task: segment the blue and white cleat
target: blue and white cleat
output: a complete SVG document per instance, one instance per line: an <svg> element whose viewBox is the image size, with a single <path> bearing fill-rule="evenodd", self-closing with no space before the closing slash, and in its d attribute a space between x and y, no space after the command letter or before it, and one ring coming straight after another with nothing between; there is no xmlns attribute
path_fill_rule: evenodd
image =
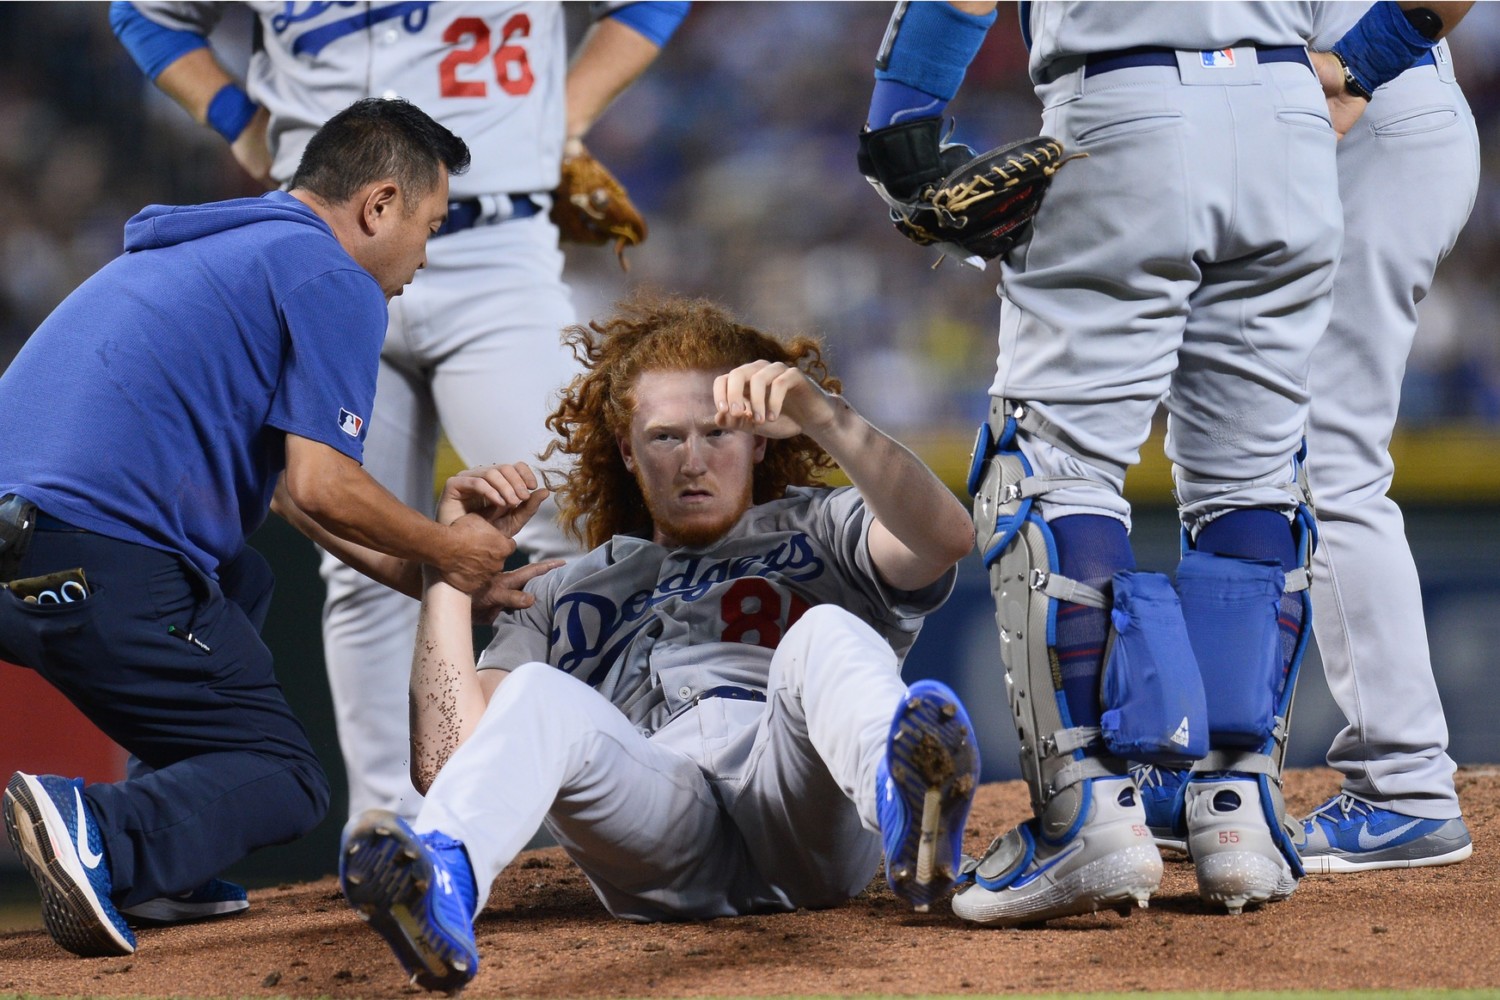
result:
<svg viewBox="0 0 1500 1000"><path fill-rule="evenodd" d="M121 912L133 926L162 926L206 920L243 912L249 908L248 894L243 886L222 879L214 878L187 892L148 900L134 906L122 908Z"/></svg>
<svg viewBox="0 0 1500 1000"><path fill-rule="evenodd" d="M59 946L83 957L131 955L136 951L136 937L110 899L112 881L100 833L81 794L84 781L53 776L38 776L17 772L9 780L3 798L6 832L13 848L41 892L43 924Z"/></svg>
<svg viewBox="0 0 1500 1000"><path fill-rule="evenodd" d="M1160 853L1146 826L1144 813L1134 782L1127 776L1089 778L1063 791L1077 806L1070 809L1066 799L1052 801L1050 813L1072 817L1066 827L1049 836L1042 819L1030 819L993 841L983 857L964 865L963 886L953 900L954 913L965 920L1010 927L1112 908L1126 916L1135 908L1148 906L1150 896L1157 890L1164 870Z"/></svg>
<svg viewBox="0 0 1500 1000"><path fill-rule="evenodd" d="M438 832L416 834L404 820L389 810L369 809L350 820L343 831L339 867L341 890L358 915L383 937L414 983L430 990L456 994L477 974L479 959L473 929L477 887L463 844Z"/></svg>
<svg viewBox="0 0 1500 1000"><path fill-rule="evenodd" d="M1321 874L1449 865L1461 862L1472 855L1472 839L1461 817L1444 820L1421 818L1389 810L1342 793L1336 795L1306 817L1297 845L1306 872Z"/></svg>
<svg viewBox="0 0 1500 1000"><path fill-rule="evenodd" d="M1158 847L1185 852L1187 847L1184 813L1186 784L1190 773L1188 769L1137 763L1131 763L1130 773L1137 786L1144 810L1147 825Z"/></svg>
<svg viewBox="0 0 1500 1000"><path fill-rule="evenodd" d="M894 717L888 734L886 752L877 772L877 806L885 856L887 880L894 892L922 913L953 886L961 864L963 831L979 780L980 766L976 735L961 701L949 687L935 680L920 680L912 685Z"/></svg>

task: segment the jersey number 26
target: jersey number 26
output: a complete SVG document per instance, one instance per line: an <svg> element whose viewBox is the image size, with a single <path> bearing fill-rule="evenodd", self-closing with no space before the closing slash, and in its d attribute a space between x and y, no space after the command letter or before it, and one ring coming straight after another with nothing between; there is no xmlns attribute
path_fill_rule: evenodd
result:
<svg viewBox="0 0 1500 1000"><path fill-rule="evenodd" d="M499 45L491 51L491 29L482 19L475 17L458 17L443 33L443 40L454 47L464 40L472 40L467 47L455 48L440 63L440 92L443 97L487 97L488 85L484 80L458 80L458 68L492 59L497 84L507 95L520 96L530 92L535 79L525 49L511 39L529 37L531 23L527 14L516 14L506 21L500 33Z"/></svg>

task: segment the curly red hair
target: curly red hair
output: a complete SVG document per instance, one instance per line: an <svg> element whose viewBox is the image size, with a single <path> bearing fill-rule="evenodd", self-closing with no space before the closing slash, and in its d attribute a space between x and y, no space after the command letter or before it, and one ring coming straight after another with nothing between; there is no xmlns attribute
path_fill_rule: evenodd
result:
<svg viewBox="0 0 1500 1000"><path fill-rule="evenodd" d="M634 390L641 374L650 371L725 371L760 358L797 367L828 392L839 393L841 382L829 375L817 340L801 335L782 340L737 322L727 311L710 301L639 291L619 304L612 318L566 329L562 337L586 369L570 383L557 410L547 420L547 427L558 436L541 456L544 460L558 453L576 458L568 468L550 470L562 528L592 549L619 534L650 534L653 524L640 488L619 454L618 439L628 434L635 406ZM782 497L789 486L815 485L835 464L823 449L804 434L792 438L768 440L764 459L754 468L751 502L762 503Z"/></svg>

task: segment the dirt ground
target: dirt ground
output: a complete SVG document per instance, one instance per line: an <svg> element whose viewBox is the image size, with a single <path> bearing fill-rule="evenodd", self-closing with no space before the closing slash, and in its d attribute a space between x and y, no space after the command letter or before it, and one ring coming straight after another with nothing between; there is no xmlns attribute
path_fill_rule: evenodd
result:
<svg viewBox="0 0 1500 1000"><path fill-rule="evenodd" d="M666 925L632 925L608 918L578 871L557 848L528 852L501 876L477 927L482 967L464 997L687 997L874 994L889 995L1181 990L1500 988L1500 955L1493 932L1500 896L1500 767L1462 768L1457 782L1476 847L1471 860L1451 867L1307 877L1291 899L1234 917L1210 913L1197 899L1191 863L1169 852L1163 885L1148 908L1124 917L1110 911L1016 930L967 925L948 913L913 914L877 879L863 895L833 910ZM133 957L81 960L58 949L43 930L0 933L0 993L127 997L418 997L381 940L358 921L331 879L252 892L250 911L218 922L139 932L139 951ZM971 852L1027 813L1025 789L1016 781L981 788L968 832ZM1288 803L1297 814L1315 806L1337 787L1333 771L1307 770L1288 774Z"/></svg>

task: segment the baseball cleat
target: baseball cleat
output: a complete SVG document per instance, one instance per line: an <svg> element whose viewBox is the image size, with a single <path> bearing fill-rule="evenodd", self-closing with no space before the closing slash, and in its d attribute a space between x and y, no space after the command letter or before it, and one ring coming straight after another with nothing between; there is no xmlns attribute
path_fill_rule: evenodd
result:
<svg viewBox="0 0 1500 1000"><path fill-rule="evenodd" d="M16 772L8 783L3 799L5 824L9 842L40 890L44 925L58 945L83 957L131 955L136 949L136 938L111 900L111 877L100 833L81 794L84 781L53 776L37 776Z"/></svg>
<svg viewBox="0 0 1500 1000"><path fill-rule="evenodd" d="M1426 819L1388 810L1343 793L1334 796L1304 819L1297 846L1306 872L1320 874L1448 865L1465 860L1472 854L1472 842L1463 818Z"/></svg>
<svg viewBox="0 0 1500 1000"><path fill-rule="evenodd" d="M389 810L369 809L349 821L342 835L339 874L343 894L362 920L383 937L415 985L452 995L460 991L477 973L479 959L473 931L476 891L472 870L461 843L436 832L417 835L403 819Z"/></svg>
<svg viewBox="0 0 1500 1000"><path fill-rule="evenodd" d="M1163 868L1160 853L1146 827L1143 808L1130 777L1102 777L1084 781L1083 821L1074 823L1066 835L1055 841L1042 836L1040 822L1034 817L993 841L983 858L966 863L961 885L952 908L959 917L980 923L1013 926L1112 908L1127 916L1133 908L1144 907L1160 884Z"/></svg>
<svg viewBox="0 0 1500 1000"><path fill-rule="evenodd" d="M216 877L189 891L175 895L158 897L130 907L121 908L121 912L133 926L170 925L204 920L243 912L250 907L245 887Z"/></svg>
<svg viewBox="0 0 1500 1000"><path fill-rule="evenodd" d="M1195 865L1200 899L1212 905L1223 905L1230 914L1240 914L1246 907L1282 900L1293 894L1299 879L1271 833L1267 810L1263 807L1260 783L1254 776L1237 772L1193 773L1185 789L1185 810L1189 851Z"/></svg>
<svg viewBox="0 0 1500 1000"><path fill-rule="evenodd" d="M877 771L877 806L885 856L887 880L894 892L922 913L953 886L960 864L964 827L978 783L980 770L976 735L961 703L952 689L935 680L920 680L913 684L894 716L887 739L886 751Z"/></svg>
<svg viewBox="0 0 1500 1000"><path fill-rule="evenodd" d="M1147 825L1158 847L1185 852L1187 848L1183 812L1185 787L1189 772L1186 768L1166 767L1150 764L1132 763L1129 771L1136 783L1145 813Z"/></svg>

